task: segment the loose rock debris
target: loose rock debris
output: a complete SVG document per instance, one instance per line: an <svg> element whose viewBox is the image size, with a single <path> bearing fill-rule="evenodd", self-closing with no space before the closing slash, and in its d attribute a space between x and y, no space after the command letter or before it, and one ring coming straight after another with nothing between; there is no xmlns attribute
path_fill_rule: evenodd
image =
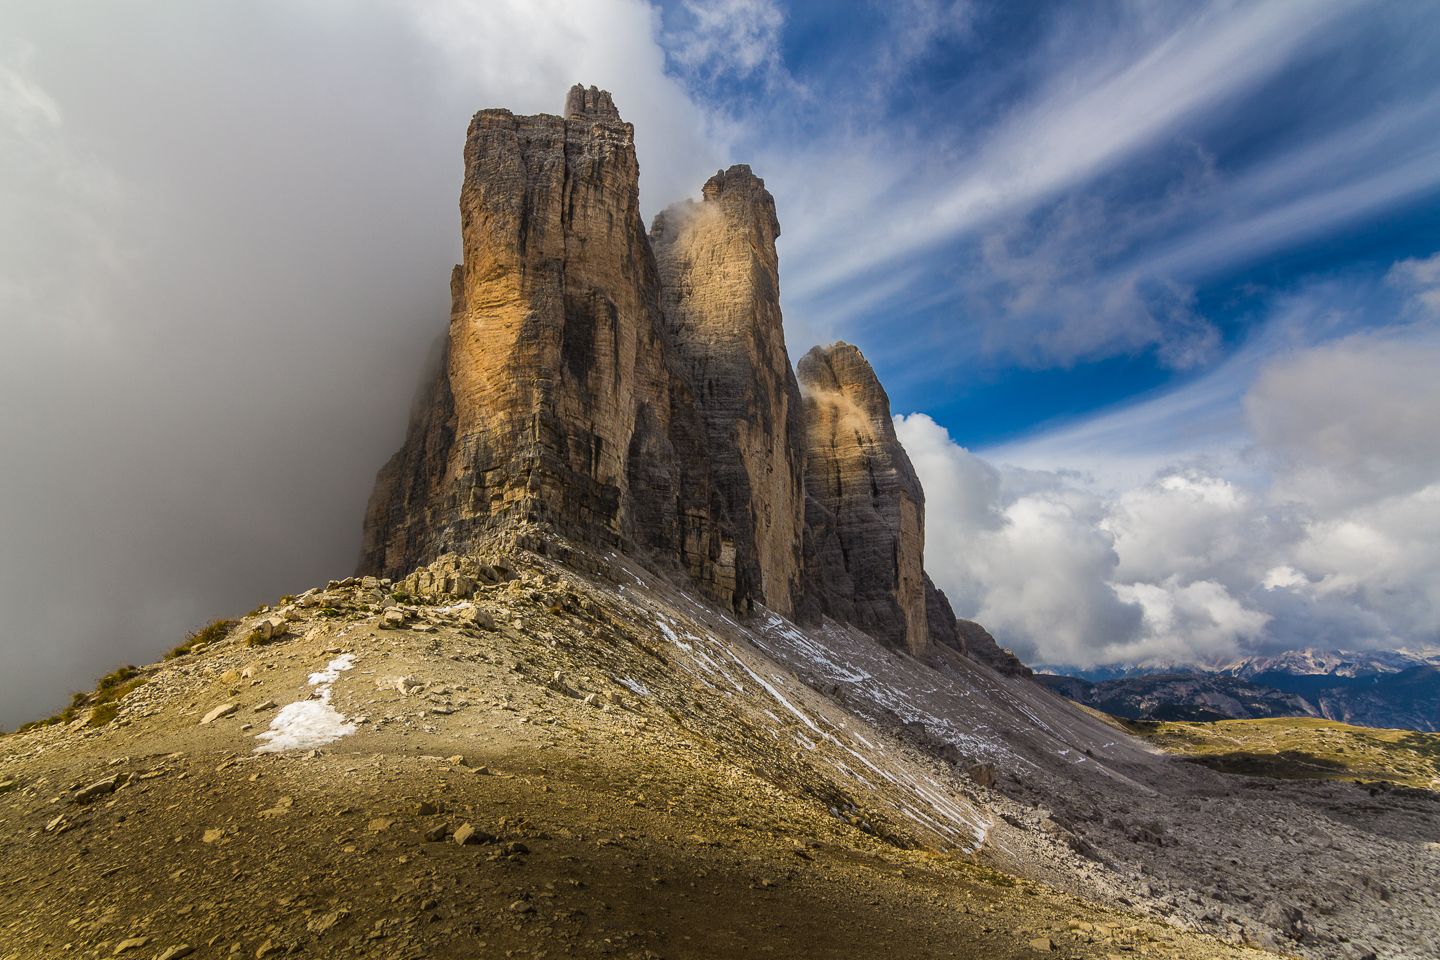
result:
<svg viewBox="0 0 1440 960"><path fill-rule="evenodd" d="M821 659L799 663L783 638L705 619L685 596L662 585L622 590L534 557L506 558L513 577L460 602L444 596L403 610L435 633L383 629L375 584L336 584L295 604L290 639L251 647L247 622L204 651L146 669L150 681L128 695L107 727L50 727L0 741L0 957L312 957L643 956L972 957L1255 957L1262 942L1317 956L1361 956L1375 941L1391 957L1425 941L1425 918L1410 911L1408 874L1377 875L1360 895L1379 903L1376 934L1339 941L1327 915L1306 902L1262 925L1262 894L1229 905L1201 836L1162 807L1196 803L1221 821L1298 802L1269 791L1204 803L1128 787L1113 829L981 785L1012 786L1018 745L1007 754L966 755L947 763L866 703L864 685L852 680L849 709L819 691ZM284 711L315 704L335 712L322 742L302 738ZM1310 835L1297 832L1281 855L1304 866ZM258 738L238 721L258 710L277 712ZM852 657L846 669L882 676L879 666ZM1192 769L1210 789L1233 781ZM1178 863L1195 875L1193 886L1177 884ZM481 607L498 628L476 626ZM218 704L235 708L202 724Z"/></svg>

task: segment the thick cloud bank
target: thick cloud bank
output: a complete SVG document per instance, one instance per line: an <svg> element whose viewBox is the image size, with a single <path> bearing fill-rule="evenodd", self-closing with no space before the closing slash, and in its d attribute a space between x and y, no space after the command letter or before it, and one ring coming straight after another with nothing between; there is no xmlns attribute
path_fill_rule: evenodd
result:
<svg viewBox="0 0 1440 960"><path fill-rule="evenodd" d="M584 3L444 2L421 4L89 4L81 11L44 3L7 4L0 16L0 330L0 448L4 496L0 500L0 727L44 717L120 662L148 663L202 624L354 570L362 511L375 473L398 445L425 357L448 323L450 266L460 257L458 204L466 123L479 107L559 113L568 87L579 80L608 87L636 129L647 212L692 194L728 156L706 134L704 114L666 71L651 7L640 0L590 0Z"/></svg>
<svg viewBox="0 0 1440 960"><path fill-rule="evenodd" d="M896 417L897 428L927 491L927 564L962 615L976 618L1032 662L1086 667L1105 664L1188 662L1299 647L1430 648L1440 640L1440 417L1440 347L1436 334L1437 257L1398 264L1389 279L1411 288L1409 322L1274 354L1261 363L1240 400L1244 427L1235 448L1184 457L1140 482L1107 489L1093 475L995 464L955 444L945 430L924 414Z"/></svg>

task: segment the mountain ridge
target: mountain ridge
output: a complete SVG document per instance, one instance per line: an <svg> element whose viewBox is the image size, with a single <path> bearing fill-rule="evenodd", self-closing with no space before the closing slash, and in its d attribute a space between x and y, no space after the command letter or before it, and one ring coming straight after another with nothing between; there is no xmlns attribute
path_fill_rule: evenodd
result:
<svg viewBox="0 0 1440 960"><path fill-rule="evenodd" d="M377 956L393 960L593 954L639 960L749 955L1103 959L1120 953L1253 960L1275 950L1321 960L1419 956L1440 942L1430 880L1440 832L1440 796L1420 789L1236 775L1178 759L1045 688L979 624L958 619L924 571L924 493L891 424L888 396L858 349L842 342L811 351L792 372L780 332L773 201L748 166L735 165L705 183L702 202L668 209L647 234L639 223L633 133L606 91L575 86L560 117L480 110L467 132L461 206L465 261L452 272L452 316L441 368L425 385L401 448L380 472L364 520L362 573L304 589L189 639L161 662L115 672L59 718L0 740L0 925L12 960L69 953L85 957Z"/></svg>
<svg viewBox="0 0 1440 960"><path fill-rule="evenodd" d="M702 188L702 201L672 205L642 229L634 135L606 91L575 86L562 115L517 116L502 108L478 111L467 133L461 212L464 261L453 270L451 320L442 362L408 426L403 446L380 471L365 516L359 574L397 578L447 552L472 553L490 539L523 536L531 548L542 548L547 534L636 557L658 574L691 582L707 597L746 617L758 603L814 624L824 615L855 623L880 642L923 657L934 643L962 649L949 602L924 572L923 492L891 423L888 397L860 350L842 342L811 350L793 370L784 343L775 239L781 232L772 197L746 164L717 172Z"/></svg>
<svg viewBox="0 0 1440 960"><path fill-rule="evenodd" d="M1266 657L1256 656L1212 662L1211 669L1178 670L1172 665L1125 668L1120 676L1106 676L1114 670L1087 671L1076 674L1041 673L1038 678L1052 689L1076 701L1114 715L1132 719L1248 719L1314 716L1361 726L1434 732L1440 729L1440 657L1385 651L1362 653L1307 649Z"/></svg>

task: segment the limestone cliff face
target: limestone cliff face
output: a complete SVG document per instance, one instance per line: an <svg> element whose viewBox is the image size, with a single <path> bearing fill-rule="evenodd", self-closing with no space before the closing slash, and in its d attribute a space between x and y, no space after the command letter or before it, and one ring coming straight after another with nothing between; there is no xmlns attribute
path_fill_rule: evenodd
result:
<svg viewBox="0 0 1440 960"><path fill-rule="evenodd" d="M857 625L884 643L923 656L933 642L964 649L949 604L923 571L924 496L891 422L888 397L859 350L843 343L811 351L792 372L780 315L775 201L747 165L732 166L704 184L703 200L670 206L646 235L640 220L633 131L604 90L572 88L563 117L484 110L474 116L467 137L461 207L464 262L453 270L451 318L439 368L417 401L403 446L380 472L365 517L360 573L399 579L445 554L474 555L492 541L560 551L549 537L631 553L743 615L758 601L792 619L813 622L824 614Z"/></svg>
<svg viewBox="0 0 1440 960"><path fill-rule="evenodd" d="M1035 672L1025 665L1009 649L1001 647L983 626L973 621L961 619L956 622L958 632L964 643L963 651L973 660L987 664L1002 674L1010 676L1031 677Z"/></svg>
<svg viewBox="0 0 1440 960"><path fill-rule="evenodd" d="M705 429L685 367L670 343L659 305L659 277L638 209L638 171L631 125L622 121L608 93L576 86L569 95L565 116L516 116L504 109L477 112L467 135L461 205L464 260L452 276L452 313L443 366L411 424L403 447L381 472L366 515L361 570L396 578L446 552L468 553L500 527L534 523L583 543L634 549L688 574L709 597L745 610L749 597L735 594L734 549L720 493L713 483Z"/></svg>
<svg viewBox="0 0 1440 960"><path fill-rule="evenodd" d="M799 381L805 400L808 462L806 476L807 490L813 501L814 553L811 581L830 615L854 623L886 643L922 656L929 647L930 619L927 612L927 578L923 569L924 533L924 499L919 480L894 431L888 397L869 364L857 348L842 342L812 349L799 363Z"/></svg>
<svg viewBox="0 0 1440 960"><path fill-rule="evenodd" d="M775 240L780 232L773 198L746 164L716 173L703 187L703 202L675 204L656 217L650 235L662 283L661 302L669 332L689 371L706 431L715 483L725 501L734 532L737 582L775 611L792 618L801 588L802 545L805 534L805 456L803 407L784 341Z"/></svg>

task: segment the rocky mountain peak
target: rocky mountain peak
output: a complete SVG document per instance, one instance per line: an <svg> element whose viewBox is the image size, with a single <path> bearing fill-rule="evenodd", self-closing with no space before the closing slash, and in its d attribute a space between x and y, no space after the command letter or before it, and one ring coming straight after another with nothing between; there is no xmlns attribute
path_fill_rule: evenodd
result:
<svg viewBox="0 0 1440 960"><path fill-rule="evenodd" d="M593 119L620 122L621 118L609 91L601 90L592 85L588 88L581 84L575 84L568 92L563 115L563 119Z"/></svg>
<svg viewBox="0 0 1440 960"><path fill-rule="evenodd" d="M807 492L822 512L834 517L833 544L821 544L819 580L839 586L832 604L846 610L847 618L887 643L921 656L928 649L927 579L923 569L924 533L924 495L912 465L895 433L887 395L872 368L856 347L840 341L828 347L814 347L798 364L798 381L804 397L808 443Z"/></svg>
<svg viewBox="0 0 1440 960"><path fill-rule="evenodd" d="M638 212L638 168L630 125L577 120L620 120L608 93L576 87L566 105L570 119L486 109L476 114L467 137L460 203L464 260L452 273L452 310L443 363L408 429L404 445L379 474L366 517L360 569L397 578L447 552L470 554L497 537L543 550L546 536L558 536L592 548L628 550L646 556L657 568L685 576L710 600L748 610L749 597L735 595L734 548L722 503L711 479L708 449L692 386L665 331L654 258Z"/></svg>
<svg viewBox="0 0 1440 960"><path fill-rule="evenodd" d="M704 183L701 200L674 204L657 216L647 236L640 222L634 136L606 91L576 85L567 98L564 118L482 109L469 126L460 203L464 260L453 272L451 322L442 364L415 413L402 448L380 472L366 516L360 572L399 579L446 553L473 554L491 540L536 551L621 551L744 616L760 603L783 616L814 623L824 616L857 626L886 645L923 656L936 641L963 651L948 603L923 572L923 490L891 424L888 396L858 348L841 343L807 354L798 379L787 354L780 303L775 198L747 164L735 164Z"/></svg>

